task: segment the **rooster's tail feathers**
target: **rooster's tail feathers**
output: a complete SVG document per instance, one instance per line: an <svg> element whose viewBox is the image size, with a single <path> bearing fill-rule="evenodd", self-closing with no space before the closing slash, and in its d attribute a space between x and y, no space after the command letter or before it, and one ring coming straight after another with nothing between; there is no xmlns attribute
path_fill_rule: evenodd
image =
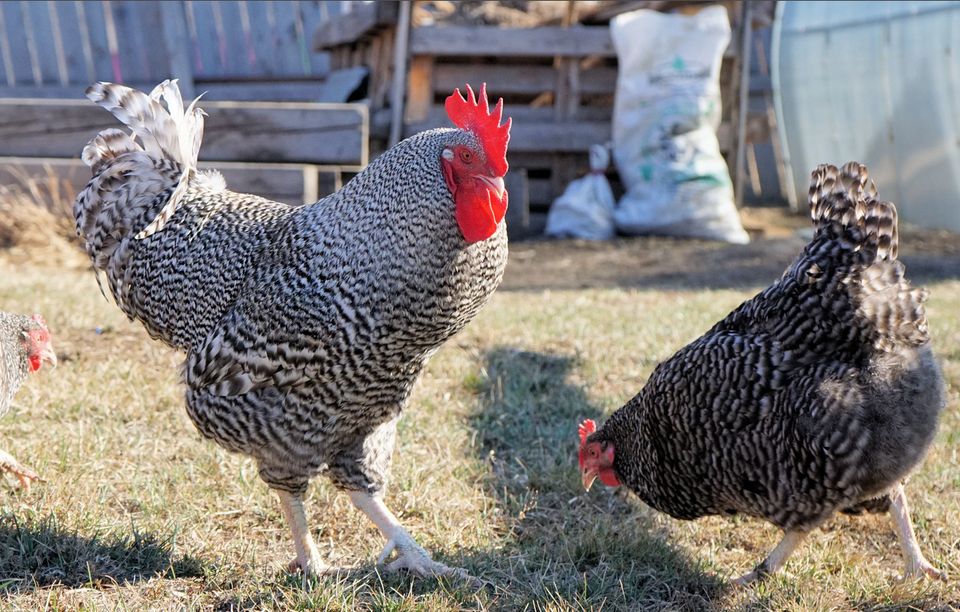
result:
<svg viewBox="0 0 960 612"><path fill-rule="evenodd" d="M868 266L877 261L892 261L897 258L898 244L897 210L893 203L877 200L877 189L865 166L856 162L849 162L841 168L826 164L819 166L812 174L809 196L810 213L817 234L835 240L845 248L858 252L861 265Z"/></svg>
<svg viewBox="0 0 960 612"><path fill-rule="evenodd" d="M160 230L173 215L191 179L196 174L197 160L202 139L204 112L197 105L199 96L185 108L176 80L167 80L156 86L149 96L126 86L99 81L87 89L86 94L89 99L105 108L133 132L130 136L117 129L103 130L83 150L82 158L96 174L110 161L127 151L143 150L154 159L164 159L178 164L182 170L179 181L162 210L136 237L142 239Z"/></svg>

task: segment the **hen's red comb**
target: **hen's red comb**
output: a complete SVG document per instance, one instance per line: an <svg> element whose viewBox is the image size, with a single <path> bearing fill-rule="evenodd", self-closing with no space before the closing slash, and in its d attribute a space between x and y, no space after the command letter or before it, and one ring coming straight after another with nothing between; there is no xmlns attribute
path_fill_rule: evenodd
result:
<svg viewBox="0 0 960 612"><path fill-rule="evenodd" d="M596 431L596 423L591 419L587 419L579 424L578 431L581 444L585 443L587 437Z"/></svg>
<svg viewBox="0 0 960 612"><path fill-rule="evenodd" d="M31 319L45 328L47 327L47 325L43 317L39 314L33 314L31 318L33 318Z"/></svg>
<svg viewBox="0 0 960 612"><path fill-rule="evenodd" d="M505 124L500 124L503 107L503 98L499 99L495 107L490 112L486 91L486 84L483 83L480 90L479 103L470 85L466 85L468 97L464 99L458 87L445 101L445 109L450 119L457 127L473 132L481 142L488 159L498 176L504 176L508 169L506 153L512 119L508 118Z"/></svg>

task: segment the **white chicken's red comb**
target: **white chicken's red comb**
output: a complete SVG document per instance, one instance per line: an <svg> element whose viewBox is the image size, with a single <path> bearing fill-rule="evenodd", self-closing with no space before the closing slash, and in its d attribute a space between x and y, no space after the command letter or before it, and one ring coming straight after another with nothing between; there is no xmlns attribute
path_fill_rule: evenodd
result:
<svg viewBox="0 0 960 612"><path fill-rule="evenodd" d="M44 319L40 314L36 313L32 315L31 319L37 323L45 328L47 327L47 325Z"/></svg>
<svg viewBox="0 0 960 612"><path fill-rule="evenodd" d="M479 102L469 84L466 85L467 98L463 97L458 87L445 101L445 108L449 118L457 127L473 132L480 141L490 163L499 176L504 176L508 169L506 153L512 119L508 118L505 124L500 124L503 107L503 98L499 99L492 111L490 110L486 92L486 84L483 83L480 91Z"/></svg>
<svg viewBox="0 0 960 612"><path fill-rule="evenodd" d="M596 431L596 423L591 419L587 419L579 424L578 431L581 444L585 443L587 437Z"/></svg>

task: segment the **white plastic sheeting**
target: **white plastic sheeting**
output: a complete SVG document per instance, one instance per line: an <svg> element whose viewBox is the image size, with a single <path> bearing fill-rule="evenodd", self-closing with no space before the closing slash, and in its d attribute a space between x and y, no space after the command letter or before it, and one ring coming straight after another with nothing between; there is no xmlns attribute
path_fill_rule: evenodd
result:
<svg viewBox="0 0 960 612"><path fill-rule="evenodd" d="M903 220L922 226L960 231L960 2L895 2L793 1L778 3L772 43L772 77L781 139L792 183L792 204L805 207L810 173L819 163L842 163L853 159L867 164L883 198L895 202Z"/></svg>

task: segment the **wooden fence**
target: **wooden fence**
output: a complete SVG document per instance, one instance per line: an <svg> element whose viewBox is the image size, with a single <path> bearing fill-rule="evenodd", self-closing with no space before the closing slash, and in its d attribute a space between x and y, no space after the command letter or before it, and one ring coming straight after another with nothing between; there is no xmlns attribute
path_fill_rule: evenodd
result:
<svg viewBox="0 0 960 612"><path fill-rule="evenodd" d="M146 91L165 78L176 77L186 98L205 91L203 107L208 113L201 159L223 167L232 188L251 187L254 193L293 203L311 202L368 162L368 109L364 104L323 103L345 98L343 81L329 78L329 55L311 50L312 32L350 3L310 1L95 1L9 1L0 3L0 165L18 164L13 173L0 170L0 177L47 172L52 168L73 178L81 147L100 129L118 125L110 114L87 101L82 92L97 79L118 82Z"/></svg>

